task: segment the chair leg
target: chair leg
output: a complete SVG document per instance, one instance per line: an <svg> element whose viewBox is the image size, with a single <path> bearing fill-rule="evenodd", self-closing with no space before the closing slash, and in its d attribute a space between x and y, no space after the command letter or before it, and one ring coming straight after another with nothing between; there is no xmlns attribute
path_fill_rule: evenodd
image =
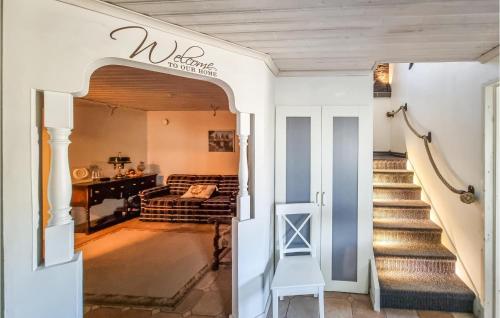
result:
<svg viewBox="0 0 500 318"><path fill-rule="evenodd" d="M278 294L277 290L273 290L272 293L273 297L272 298L272 302L273 318L278 318Z"/></svg>
<svg viewBox="0 0 500 318"><path fill-rule="evenodd" d="M319 316L320 318L324 318L324 292L322 288L321 288L319 292L318 298L319 300Z"/></svg>

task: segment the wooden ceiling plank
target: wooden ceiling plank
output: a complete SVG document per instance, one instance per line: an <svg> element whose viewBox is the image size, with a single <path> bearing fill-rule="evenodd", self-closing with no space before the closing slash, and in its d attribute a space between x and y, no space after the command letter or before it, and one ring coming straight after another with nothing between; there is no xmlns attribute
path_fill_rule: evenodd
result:
<svg viewBox="0 0 500 318"><path fill-rule="evenodd" d="M397 6L415 3L415 0L381 0L377 1L365 0L337 0L333 1L313 0L304 1L290 0L256 0L252 1L244 0L222 0L170 1L127 1L113 0L107 2L115 4L128 9L134 11L149 15L154 14L164 14L207 13L225 11L232 12L236 11L267 10L299 9L318 8L347 7L366 7L389 6ZM468 1L423 0L419 0L420 3L429 3L446 5L454 2L464 4Z"/></svg>
<svg viewBox="0 0 500 318"><path fill-rule="evenodd" d="M203 25L191 25L189 28L196 31L210 34L215 33L219 34L239 32L284 31L315 30L338 28L355 28L359 27L372 28L393 28L405 30L405 28L419 26L423 29L434 26L443 25L467 25L482 24L490 26L494 25L498 26L498 13L492 12L493 13L461 16L460 15L440 16L414 17L366 17L360 16L355 19L348 17L340 17L336 19L317 19L306 21L278 21L272 22L232 23L209 24Z"/></svg>
<svg viewBox="0 0 500 318"><path fill-rule="evenodd" d="M497 12L499 8L499 4L491 1L476 1L473 6L468 3L455 2L445 3L406 3L398 6L388 5L365 7L350 7L314 8L263 10L236 11L228 11L181 14L149 14L153 17L187 27L194 25L230 23L276 22L277 21L306 21L311 19L326 18L351 17L356 20L359 16L368 17L394 16L405 17L417 17L437 15L456 15L487 14L493 12Z"/></svg>

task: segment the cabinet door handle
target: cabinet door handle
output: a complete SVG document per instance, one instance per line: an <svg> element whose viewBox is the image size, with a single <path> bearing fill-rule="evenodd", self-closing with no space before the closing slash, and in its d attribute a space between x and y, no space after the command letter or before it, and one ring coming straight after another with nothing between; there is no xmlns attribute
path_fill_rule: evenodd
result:
<svg viewBox="0 0 500 318"><path fill-rule="evenodd" d="M318 198L319 194L319 190L317 193L316 191L315 198L315 202L318 206L319 205Z"/></svg>
<svg viewBox="0 0 500 318"><path fill-rule="evenodd" d="M324 198L325 192L322 192L321 199L322 206L326 206L326 204L324 202Z"/></svg>

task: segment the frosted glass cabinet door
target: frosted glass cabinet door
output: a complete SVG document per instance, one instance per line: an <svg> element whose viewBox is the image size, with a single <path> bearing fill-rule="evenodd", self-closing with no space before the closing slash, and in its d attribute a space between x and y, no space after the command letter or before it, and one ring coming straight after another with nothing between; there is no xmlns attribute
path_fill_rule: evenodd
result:
<svg viewBox="0 0 500 318"><path fill-rule="evenodd" d="M323 107L322 114L322 210L321 233L321 266L326 283L326 290L365 293L368 289L368 269L371 241L370 213L371 191L371 175L370 126L367 122L367 107Z"/></svg>
<svg viewBox="0 0 500 318"><path fill-rule="evenodd" d="M321 186L321 107L277 107L276 114L276 167L275 194L277 203L298 203L315 202L319 205ZM305 227L303 235L309 237L309 227ZM319 220L315 220L315 225L319 233ZM302 220L301 215L297 215L297 224ZM319 255L319 246L317 250L317 255Z"/></svg>

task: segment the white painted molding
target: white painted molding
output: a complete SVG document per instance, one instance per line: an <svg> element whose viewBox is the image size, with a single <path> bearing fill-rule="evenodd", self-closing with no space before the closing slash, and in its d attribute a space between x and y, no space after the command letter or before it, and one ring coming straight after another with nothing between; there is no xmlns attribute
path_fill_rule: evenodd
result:
<svg viewBox="0 0 500 318"><path fill-rule="evenodd" d="M473 313L475 317L480 318L487 318L484 314L484 310L482 305L478 297L477 296L474 300L473 307Z"/></svg>
<svg viewBox="0 0 500 318"><path fill-rule="evenodd" d="M139 24L165 32L166 32L195 41L220 48L234 53L243 55L263 61L269 69L274 75L278 74L279 70L272 59L269 55L252 49L211 36L204 34L151 17L145 16L136 12L110 4L98 1L90 0L57 0L57 1L92 11L100 13L120 19Z"/></svg>
<svg viewBox="0 0 500 318"><path fill-rule="evenodd" d="M499 56L500 50L500 46L497 46L484 53L477 58L478 61L483 64L488 62Z"/></svg>
<svg viewBox="0 0 500 318"><path fill-rule="evenodd" d="M51 150L50 165L47 194L48 198L50 217L47 228L45 230L45 265L48 266L71 261L74 255L74 223L70 214L71 208L72 183L69 166L68 147L70 143L69 136L73 127L73 98L70 94L53 92L48 91L44 93L44 123L50 137L48 142Z"/></svg>
<svg viewBox="0 0 500 318"><path fill-rule="evenodd" d="M281 71L276 75L279 77L298 77L307 76L311 77L334 76L364 76L372 74L372 70L341 70L343 71L337 70L326 70L322 71Z"/></svg>
<svg viewBox="0 0 500 318"><path fill-rule="evenodd" d="M272 301L272 296L270 292L267 298L264 310L264 312L256 317L257 318L267 318L268 316Z"/></svg>
<svg viewBox="0 0 500 318"><path fill-rule="evenodd" d="M57 128L47 127L48 133L50 137L49 144L51 149L50 164L50 169L48 181L48 200L51 216L49 220L48 226L54 226L66 224L71 222L72 218L70 214L71 206L70 206L72 191L72 187L68 155L68 147L70 143L69 136L72 130L65 128Z"/></svg>
<svg viewBox="0 0 500 318"><path fill-rule="evenodd" d="M232 273L232 312L230 317L234 318L238 318L239 304L239 286L238 255L239 251L238 244L238 239L239 221L237 217L232 219L231 229L232 239L232 256L231 254L232 260L232 267L231 265Z"/></svg>
<svg viewBox="0 0 500 318"><path fill-rule="evenodd" d="M58 92L44 91L44 126L54 128L62 128L73 129L73 97L71 94Z"/></svg>
<svg viewBox="0 0 500 318"><path fill-rule="evenodd" d="M376 266L375 259L373 253L370 259L370 286L369 290L370 292L370 298L372 302L373 307L373 311L380 312L380 288L378 276L378 272Z"/></svg>
<svg viewBox="0 0 500 318"><path fill-rule="evenodd" d="M242 221L250 219L251 204L248 189L249 170L248 167L248 156L247 152L248 148L248 138L250 134L250 114L246 113L238 113L237 120L237 132L239 139L239 174L238 172L239 185L238 204L237 208L239 221Z"/></svg>

